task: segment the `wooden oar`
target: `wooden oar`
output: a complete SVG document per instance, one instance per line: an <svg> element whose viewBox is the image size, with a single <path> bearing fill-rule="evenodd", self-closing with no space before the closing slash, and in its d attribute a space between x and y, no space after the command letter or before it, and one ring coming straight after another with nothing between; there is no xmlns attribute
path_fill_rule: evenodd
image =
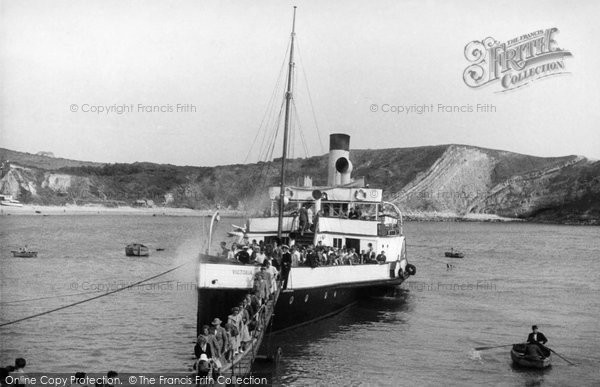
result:
<svg viewBox="0 0 600 387"><path fill-rule="evenodd" d="M565 358L552 349L543 345L538 343L541 347L547 349L571 365L576 365L576 363L574 363Z"/></svg>
<svg viewBox="0 0 600 387"><path fill-rule="evenodd" d="M474 348L476 351L485 350L496 348L506 347L515 345L513 344L508 344L504 345L493 346L485 347L478 347Z"/></svg>

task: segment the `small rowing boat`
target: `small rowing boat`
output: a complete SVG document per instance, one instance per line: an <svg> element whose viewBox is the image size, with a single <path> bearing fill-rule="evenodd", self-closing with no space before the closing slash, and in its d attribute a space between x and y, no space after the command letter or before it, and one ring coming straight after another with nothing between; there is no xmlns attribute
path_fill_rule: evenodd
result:
<svg viewBox="0 0 600 387"><path fill-rule="evenodd" d="M149 251L148 247L142 244L134 243L127 245L125 249L126 256L149 256Z"/></svg>
<svg viewBox="0 0 600 387"><path fill-rule="evenodd" d="M24 249L19 249L21 250L11 251L11 252L13 255L13 257L28 258L37 257L38 252L36 251L32 251Z"/></svg>
<svg viewBox="0 0 600 387"><path fill-rule="evenodd" d="M545 347L532 344L523 343L521 344L514 344L511 350L511 358L514 364L521 367L530 368L543 369L549 367L551 364L551 351ZM541 355L532 355L528 354L527 347L530 345L537 346L539 350L535 350Z"/></svg>
<svg viewBox="0 0 600 387"><path fill-rule="evenodd" d="M462 258L464 257L464 253L460 252L456 252L452 249L451 251L447 252L445 252L445 257L452 258Z"/></svg>

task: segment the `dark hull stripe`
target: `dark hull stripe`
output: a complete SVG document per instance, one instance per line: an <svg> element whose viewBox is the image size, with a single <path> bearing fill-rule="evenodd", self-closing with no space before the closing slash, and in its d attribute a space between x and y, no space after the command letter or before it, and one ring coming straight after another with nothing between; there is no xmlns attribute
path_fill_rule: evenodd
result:
<svg viewBox="0 0 600 387"><path fill-rule="evenodd" d="M273 331L280 331L311 323L338 313L355 303L360 299L375 296L382 296L393 290L405 280L399 278L394 280L331 285L281 292L275 310L275 314L273 318ZM216 317L220 318L223 322L227 322L227 317L230 313L231 308L238 305L248 291L247 289L218 289L198 288L198 297L197 325L198 332L204 324L209 324Z"/></svg>

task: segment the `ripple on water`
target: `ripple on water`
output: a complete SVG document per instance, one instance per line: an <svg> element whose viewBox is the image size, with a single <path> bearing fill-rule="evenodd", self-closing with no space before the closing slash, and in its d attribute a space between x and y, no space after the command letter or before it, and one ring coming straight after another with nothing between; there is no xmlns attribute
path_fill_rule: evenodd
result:
<svg viewBox="0 0 600 387"><path fill-rule="evenodd" d="M546 385L592 385L598 378L600 331L596 317L600 315L600 302L596 296L600 288L600 244L596 228L535 225L419 223L407 223L410 259L419 269L396 296L363 302L329 319L272 338L271 347L282 346L284 353L279 380L291 385L440 385L525 385L539 383ZM0 364L11 364L16 356L26 356L31 371L104 372L112 368L122 372L166 371L188 371L192 362L197 300L195 290L143 289L133 289L16 325L0 328ZM131 283L196 258L201 242L202 218L84 216L80 217L12 217L2 220L11 231L10 240L39 240L39 259L13 260L0 250L2 301L62 295L84 291L70 289L71 284ZM511 343L524 340L532 322L541 326L557 352L581 364L577 367L568 367L557 358L550 372L537 375L512 370L507 347L475 353L473 347ZM92 296L85 295L1 305L0 321L9 321ZM160 255L153 252L148 259L129 259L124 256L124 245L136 240L167 249ZM189 269L153 281L194 282L194 270ZM447 260L442 253L451 245L468 253L463 260ZM476 288L478 283L494 284L492 288ZM460 285L450 290L437 284ZM222 233L215 240L226 239ZM238 223L225 220L222 224Z"/></svg>

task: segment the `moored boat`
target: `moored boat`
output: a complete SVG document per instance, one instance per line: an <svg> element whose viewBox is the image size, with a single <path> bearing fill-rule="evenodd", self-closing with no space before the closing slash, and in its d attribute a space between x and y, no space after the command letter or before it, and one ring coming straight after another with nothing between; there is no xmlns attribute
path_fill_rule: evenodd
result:
<svg viewBox="0 0 600 387"><path fill-rule="evenodd" d="M13 257L26 258L30 258L37 257L38 252L36 251L32 251L28 249L24 248L17 250L10 251L13 255Z"/></svg>
<svg viewBox="0 0 600 387"><path fill-rule="evenodd" d="M551 351L547 348L540 346L539 348L543 356L530 356L526 355L527 342L520 344L514 344L510 352L513 363L518 366L526 368L532 368L541 369L546 368L550 366L552 361L551 355Z"/></svg>
<svg viewBox="0 0 600 387"><path fill-rule="evenodd" d="M148 247L142 244L137 243L133 243L126 246L125 251L126 256L149 256L149 251Z"/></svg>
<svg viewBox="0 0 600 387"><path fill-rule="evenodd" d="M13 199L12 195L0 195L0 205L5 206L19 207L23 207L23 204L21 203L17 200Z"/></svg>
<svg viewBox="0 0 600 387"><path fill-rule="evenodd" d="M455 252L453 248L450 249L452 250L445 252L445 257L452 258L462 258L464 257L464 253L456 251Z"/></svg>

